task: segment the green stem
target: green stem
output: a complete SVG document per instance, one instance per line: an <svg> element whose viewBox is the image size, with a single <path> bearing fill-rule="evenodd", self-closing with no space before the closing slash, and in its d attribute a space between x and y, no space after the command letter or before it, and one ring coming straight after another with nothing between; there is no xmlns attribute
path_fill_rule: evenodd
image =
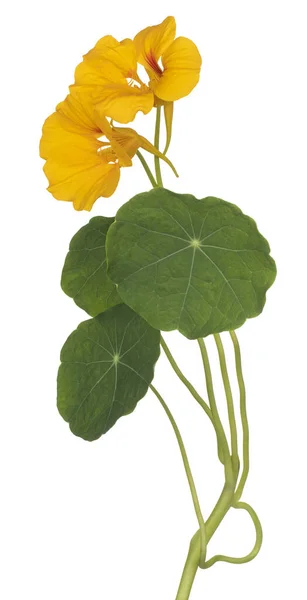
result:
<svg viewBox="0 0 307 600"><path fill-rule="evenodd" d="M203 400L194 387L184 375L180 369L164 339L161 334L161 345L172 367L176 374L179 378L184 384L196 400L204 410L212 423L213 420L212 413L210 408L204 400Z"/></svg>
<svg viewBox="0 0 307 600"><path fill-rule="evenodd" d="M214 334L214 337L218 352L221 372L223 381L227 404L229 423L230 427L231 443L231 456L233 465L233 469L236 477L238 476L240 465L239 457L238 453L237 430L235 415L233 398L228 373L225 354L223 344L221 338L219 334Z"/></svg>
<svg viewBox="0 0 307 600"><path fill-rule="evenodd" d="M219 561L227 562L233 564L243 564L252 561L256 557L260 550L262 544L263 536L262 527L259 519L254 509L248 504L244 502L239 502L233 507L237 509L242 509L248 512L253 522L255 529L256 534L256 538L254 546L250 553L243 557L233 557L222 555L217 555L213 557L205 563L205 568L209 568Z"/></svg>
<svg viewBox="0 0 307 600"><path fill-rule="evenodd" d="M199 536L195 535L191 540L188 554L184 568L176 597L176 600L188 600L192 588L199 564L200 546L199 540Z"/></svg>
<svg viewBox="0 0 307 600"><path fill-rule="evenodd" d="M214 425L212 413L210 408L200 395L198 393L194 387L184 375L180 369L173 356L164 339L161 334L161 345L165 354L177 376L187 388L191 394L203 409L209 418L213 425ZM223 458L218 437L217 435L218 449L219 457L221 462L223 463Z"/></svg>
<svg viewBox="0 0 307 600"><path fill-rule="evenodd" d="M256 536L255 544L251 552L244 557L240 558L218 555L198 566L209 568L218 561L224 561L236 564L240 564L252 560L259 552L262 542L262 529L258 516L251 506L243 502L239 502L248 474L249 462L249 441L248 424L246 410L246 404L245 387L242 373L241 356L239 345L235 332L230 332L234 346L238 381L240 392L240 409L243 431L243 472L237 490L236 487L238 476L230 456L228 442L217 409L208 354L203 339L198 340L203 360L208 396L214 423L223 451L225 474L225 484L217 503L205 524L207 545L216 530L230 508L243 509L248 512L255 526ZM197 570L198 560L200 549L200 533L198 529L191 541L189 551L176 598L176 600L188 600ZM230 399L228 384L229 380L226 365L225 355L220 352L219 355L221 367L224 373L223 382L228 394L228 403ZM228 414L234 416L232 396L231 397L231 404L228 404ZM232 441L232 449L234 440L233 436Z"/></svg>
<svg viewBox="0 0 307 600"><path fill-rule="evenodd" d="M150 181L153 188L154 188L158 187L157 183L155 179L147 162L139 150L136 153L136 154L140 161Z"/></svg>
<svg viewBox="0 0 307 600"><path fill-rule="evenodd" d="M246 406L246 391L243 377L240 346L235 331L230 331L230 335L234 346L236 370L240 394L240 410L243 433L243 468L242 475L235 493L235 502L238 502L242 495L249 471L249 430Z"/></svg>
<svg viewBox="0 0 307 600"><path fill-rule="evenodd" d="M159 150L160 137L160 133L161 111L161 106L156 107L156 120L155 131L154 144L157 150ZM158 156L154 156L154 160L156 175L156 179L158 186L159 187L163 187L162 175L161 174L160 160Z"/></svg>
<svg viewBox="0 0 307 600"><path fill-rule="evenodd" d="M201 541L200 553L198 560L205 563L206 555L206 532L205 523L203 518L197 493L194 481L182 437L175 420L169 408L159 393L153 385L149 385L150 388L156 396L164 409L169 419L175 433L180 450L189 485L194 506L195 511L200 529L200 543Z"/></svg>
<svg viewBox="0 0 307 600"><path fill-rule="evenodd" d="M225 480L228 481L233 480L233 472L232 463L227 440L225 433L218 411L216 403L212 379L212 377L209 359L206 347L203 339L200 338L197 340L199 345L203 362L208 396L214 424L221 447L223 454L223 460L225 468Z"/></svg>
<svg viewBox="0 0 307 600"><path fill-rule="evenodd" d="M177 593L176 600L188 600L199 564L200 546L200 531L198 530L193 537L191 541L188 554ZM232 501L235 487L234 481L229 481L225 483L223 490L217 503L211 514L205 524L206 530L206 537L207 545L229 509Z"/></svg>

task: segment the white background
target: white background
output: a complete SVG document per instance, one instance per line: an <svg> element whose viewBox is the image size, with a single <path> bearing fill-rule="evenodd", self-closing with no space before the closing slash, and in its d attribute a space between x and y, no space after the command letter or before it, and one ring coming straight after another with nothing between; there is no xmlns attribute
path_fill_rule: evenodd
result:
<svg viewBox="0 0 307 600"><path fill-rule="evenodd" d="M38 147L42 122L65 96L76 65L101 36L110 33L119 39L132 36L147 25L158 23L169 14L177 17L178 33L196 41L203 58L202 80L193 94L176 104L174 132L170 155L180 174L179 181L165 168L165 184L172 189L201 196L214 195L238 204L243 211L255 218L261 232L269 239L279 274L269 294L263 315L246 323L239 332L244 363L251 434L251 474L243 497L258 510L264 529L264 545L255 562L241 566L219 564L197 576L191 600L294 598L306 599L306 364L305 360L306 308L306 159L307 122L306 65L306 2L277 0L131 1L58 0L34 2L6 2L1 21L1 204L2 286L1 333L2 371L1 382L1 572L0 592L2 600L119 600L174 600L190 539L197 526L178 448L169 424L157 400L149 393L132 415L120 420L104 438L91 444L73 436L57 412L55 382L61 344L85 315L61 292L58 279L71 236L94 215L114 215L118 207L135 193L148 189L147 180L139 165L123 171L117 193L110 199L97 201L91 214L74 212L72 205L55 201L47 192ZM223 471L216 457L215 441L208 419L181 385L162 356L157 368L155 383L175 413L187 445L205 516L209 514L222 488ZM250 551L255 535L247 516L231 512L208 550L239 555ZM205 391L197 344L189 342L174 333L166 335L179 363L201 392ZM135 121L139 132L151 136L154 115ZM211 358L216 365L216 351L210 342ZM218 381L220 407L225 401ZM231 347L225 334L232 370Z"/></svg>

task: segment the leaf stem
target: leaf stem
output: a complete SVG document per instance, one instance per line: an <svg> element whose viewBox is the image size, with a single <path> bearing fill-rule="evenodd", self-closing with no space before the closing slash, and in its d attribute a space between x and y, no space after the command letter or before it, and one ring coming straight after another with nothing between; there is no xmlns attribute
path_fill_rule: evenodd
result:
<svg viewBox="0 0 307 600"><path fill-rule="evenodd" d="M205 562L206 556L206 533L205 524L201 510L199 501L194 481L189 462L184 444L179 429L173 416L170 410L160 394L154 386L150 385L149 387L159 400L169 419L175 433L180 450L189 485L194 506L195 511L199 525L200 531L200 538L201 546L200 550L199 561Z"/></svg>
<svg viewBox="0 0 307 600"><path fill-rule="evenodd" d="M199 345L203 362L208 396L214 424L223 454L223 459L225 470L225 477L226 481L233 481L234 476L233 471L232 462L227 439L225 433L218 411L215 396L209 359L205 343L203 339L200 338L197 340Z"/></svg>
<svg viewBox="0 0 307 600"><path fill-rule="evenodd" d="M160 133L161 111L161 106L156 107L156 120L155 129L154 144L157 150L159 150L160 137ZM161 174L160 160L158 156L154 156L154 160L156 176L156 180L158 185L158 187L163 187L162 175Z"/></svg>
<svg viewBox="0 0 307 600"><path fill-rule="evenodd" d="M147 162L139 150L136 153L136 154L140 161L150 181L153 188L159 187L155 179Z"/></svg>
<svg viewBox="0 0 307 600"><path fill-rule="evenodd" d="M240 394L240 410L243 433L243 468L242 473L235 495L235 502L239 501L242 495L249 472L249 430L246 406L246 392L242 368L241 354L239 342L237 337L235 331L229 331L234 346L236 370Z"/></svg>
<svg viewBox="0 0 307 600"><path fill-rule="evenodd" d="M221 372L223 381L227 404L229 424L230 425L231 445L231 458L232 460L234 473L237 478L239 472L240 464L238 452L237 429L234 408L233 398L230 383L227 367L225 353L223 345L222 340L218 332L214 337L218 352Z"/></svg>
<svg viewBox="0 0 307 600"><path fill-rule="evenodd" d="M208 416L214 427L214 423L211 409L190 382L184 375L180 369L173 356L162 335L161 336L161 345L165 354L178 378L179 378L189 391ZM217 433L215 428L215 430L217 437L219 457L221 462L223 463L223 458L222 453L220 447Z"/></svg>

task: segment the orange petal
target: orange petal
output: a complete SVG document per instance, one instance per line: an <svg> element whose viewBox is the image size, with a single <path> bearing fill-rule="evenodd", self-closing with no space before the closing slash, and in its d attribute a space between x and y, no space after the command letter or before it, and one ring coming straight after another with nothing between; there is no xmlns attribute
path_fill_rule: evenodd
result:
<svg viewBox="0 0 307 600"><path fill-rule="evenodd" d="M178 37L164 53L162 59L164 70L163 74L154 87L155 94L161 99L165 101L175 101L189 94L199 81L202 59L196 46L189 38Z"/></svg>

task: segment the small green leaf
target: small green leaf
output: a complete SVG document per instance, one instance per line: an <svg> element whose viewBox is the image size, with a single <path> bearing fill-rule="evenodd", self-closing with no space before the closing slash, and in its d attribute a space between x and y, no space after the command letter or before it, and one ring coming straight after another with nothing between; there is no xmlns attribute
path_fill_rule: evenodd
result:
<svg viewBox="0 0 307 600"><path fill-rule="evenodd" d="M82 322L66 341L61 352L61 364L58 375L58 409L63 418L70 423L71 432L89 441L95 440L108 431L121 416L131 413L140 399L145 395L154 375L154 366L159 356L160 348L160 332L154 329L139 316L128 307L122 304L112 308L92 319Z"/></svg>
<svg viewBox="0 0 307 600"><path fill-rule="evenodd" d="M80 229L72 239L62 272L61 285L64 292L69 296L73 298L76 304L92 316L94 316L121 302L116 290L116 286L109 279L106 272L106 259L105 244L107 231L115 219L104 217L95 217L90 220L88 224Z"/></svg>
<svg viewBox="0 0 307 600"><path fill-rule="evenodd" d="M119 210L107 236L108 275L118 286L118 292L124 302L149 322L155 328L167 331L177 329L188 338L193 339L241 326L247 318L257 316L263 309L266 291L273 283L276 273L275 263L269 255L269 245L259 232L255 223L251 218L243 214L237 206L213 197L197 200L194 196L176 194L161 188L135 196Z"/></svg>

